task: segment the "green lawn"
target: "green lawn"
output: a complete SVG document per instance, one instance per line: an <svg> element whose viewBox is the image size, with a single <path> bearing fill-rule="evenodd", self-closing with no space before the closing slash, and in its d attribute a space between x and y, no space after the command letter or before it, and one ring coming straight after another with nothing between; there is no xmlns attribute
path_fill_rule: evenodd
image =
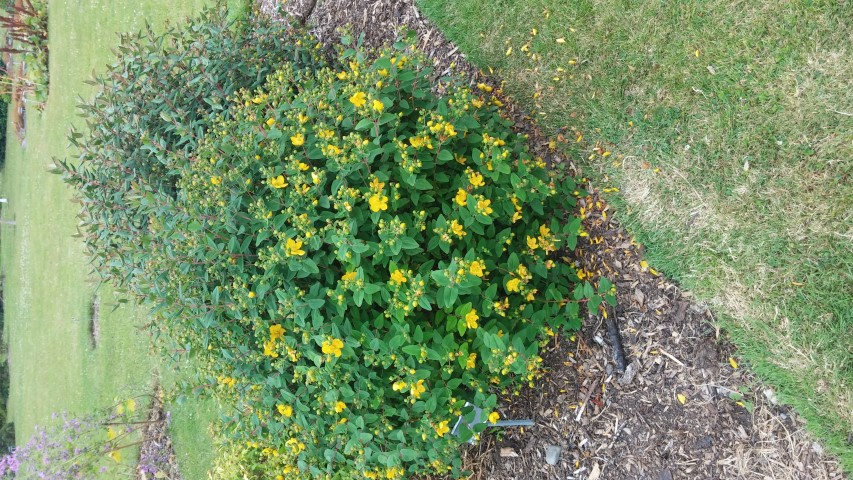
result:
<svg viewBox="0 0 853 480"><path fill-rule="evenodd" d="M577 129L562 147L574 152L598 187L619 188L608 196L617 207L616 215L647 248L649 262L709 303L738 348L738 355L807 419L809 426L841 460L847 470L853 472L853 449L847 440L853 429L853 104L853 30L851 5L833 1L794 1L742 2L695 0L656 2L565 0L419 0L419 5L481 69L491 65L505 82L505 90L529 111L538 112L542 127L555 134L561 126Z"/></svg>
<svg viewBox="0 0 853 480"><path fill-rule="evenodd" d="M98 288L97 280L92 276L80 240L74 237L78 205L70 202L73 192L45 168L54 158L72 155L66 136L71 124L79 124L75 109L79 97L88 97L94 92L83 82L112 59L111 49L117 45L117 32L141 29L146 20L156 25L182 18L209 2L205 0L170 2L159 0L75 0L50 3L50 94L43 114L29 108L26 143L22 149L11 129L0 196L9 197L9 204L3 208L3 219L15 219L16 226L2 226L2 264L6 277L5 294L5 339L9 347L12 380L9 401L10 419L15 422L18 443L25 443L37 424L49 423L52 412L68 411L80 415L133 394L148 391L157 372L174 369L151 354L147 335L137 327L144 320L145 309L117 305L115 296L107 284ZM186 478L205 478L214 453L206 428L217 414L211 405L192 401L175 409L173 438ZM101 297L100 344L92 349L89 336L89 304L96 293Z"/></svg>

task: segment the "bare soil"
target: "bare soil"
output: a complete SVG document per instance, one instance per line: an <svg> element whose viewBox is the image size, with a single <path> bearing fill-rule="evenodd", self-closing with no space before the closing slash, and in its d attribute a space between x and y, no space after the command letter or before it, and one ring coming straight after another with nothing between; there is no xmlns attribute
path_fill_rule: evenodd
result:
<svg viewBox="0 0 853 480"><path fill-rule="evenodd" d="M714 325L713 314L703 305L643 262L643 250L618 223L619 214L597 196L596 185L588 184L590 196L582 200L588 237L580 244L574 260L586 270L615 281L619 306L609 313L618 326L629 365L624 373L617 373L603 318L590 317L579 334L572 338L556 337L542 354L549 372L535 387L516 397L502 399L501 418L531 418L537 426L496 432L462 453L474 479L517 480L548 479L845 479L835 460L824 454L820 445L805 431L803 421L785 406L778 404L771 388L761 384L744 365L737 365L737 351ZM327 47L338 41L343 26L356 35L364 33L365 47L378 47L394 41L407 28L418 32L419 47L434 63L436 75L459 73L472 83L485 82L499 87L499 78L489 78L465 60L465 56L419 13L413 0L320 0L307 18L314 32ZM530 135L532 150L553 162L573 163L547 147L548 142L532 120L505 100L517 129ZM289 13L304 14L312 0L290 0ZM561 453L556 465L547 464L544 453L548 447L560 447ZM261 8L273 12L276 0L260 0Z"/></svg>

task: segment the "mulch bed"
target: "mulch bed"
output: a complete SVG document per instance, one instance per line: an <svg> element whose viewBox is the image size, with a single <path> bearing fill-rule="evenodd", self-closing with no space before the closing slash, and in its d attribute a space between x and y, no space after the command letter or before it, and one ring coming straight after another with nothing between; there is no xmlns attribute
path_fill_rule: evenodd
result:
<svg viewBox="0 0 853 480"><path fill-rule="evenodd" d="M509 429L487 437L462 453L474 479L516 480L549 479L843 479L839 466L804 430L803 423L794 412L778 404L771 389L760 384L744 366L736 366L737 353L714 326L712 312L642 261L642 250L618 223L618 214L598 195L595 185L589 184L590 196L579 202L586 215L584 222L588 235L578 247L575 260L584 269L613 280L617 288L618 306L611 313L620 331L628 364L625 374L616 371L603 318L588 318L581 332L573 338L556 337L542 354L549 372L534 388L502 401L501 418L534 418L536 427ZM393 42L404 28L417 30L420 49L433 61L438 75L456 72L472 82L500 83L469 64L462 53L420 14L412 0L321 0L308 18L315 34L326 45L334 45L345 25L354 34L364 34L366 47L378 47ZM504 102L519 131L529 134L533 151L552 162L573 163L548 148L548 140L525 114L512 106L512 101ZM544 453L549 446L562 449L557 465L547 464ZM288 8L301 13L305 4L292 0ZM269 9L274 0L262 0L258 3Z"/></svg>
<svg viewBox="0 0 853 480"><path fill-rule="evenodd" d="M153 396L146 424L142 431L142 440L140 446L140 459L136 471L136 480L182 480L168 430L170 419L170 413L165 411L162 399L162 391L157 387Z"/></svg>

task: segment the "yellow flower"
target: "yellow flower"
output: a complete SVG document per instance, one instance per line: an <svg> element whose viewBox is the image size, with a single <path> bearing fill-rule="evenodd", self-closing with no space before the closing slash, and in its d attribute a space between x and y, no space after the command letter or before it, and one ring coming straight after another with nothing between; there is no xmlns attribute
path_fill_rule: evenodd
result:
<svg viewBox="0 0 853 480"><path fill-rule="evenodd" d="M277 352L275 352L275 341L276 340L272 339L264 343L264 355L272 358L276 358L279 356Z"/></svg>
<svg viewBox="0 0 853 480"><path fill-rule="evenodd" d="M459 189L456 194L455 199L456 203L461 206L466 206L467 204L467 193L464 189Z"/></svg>
<svg viewBox="0 0 853 480"><path fill-rule="evenodd" d="M117 463L121 462L121 451L119 450L114 450L109 453L109 457L113 459Z"/></svg>
<svg viewBox="0 0 853 480"><path fill-rule="evenodd" d="M539 232L542 237L546 237L550 234L550 230L545 224L541 224L539 228Z"/></svg>
<svg viewBox="0 0 853 480"><path fill-rule="evenodd" d="M526 241L527 245L529 249L534 250L538 247L538 243L536 238L535 237L527 236Z"/></svg>
<svg viewBox="0 0 853 480"><path fill-rule="evenodd" d="M345 403L341 401L337 401L335 405L334 409L336 413L340 413L347 408L346 404Z"/></svg>
<svg viewBox="0 0 853 480"><path fill-rule="evenodd" d="M275 340L283 337L285 330L280 324L274 324L269 327L270 339Z"/></svg>
<svg viewBox="0 0 853 480"><path fill-rule="evenodd" d="M211 176L210 179L210 183L214 185L220 185L222 182L222 177L220 176Z"/></svg>
<svg viewBox="0 0 853 480"><path fill-rule="evenodd" d="M450 225L450 229L453 234L460 238L466 235L466 233L464 230L463 225L458 222L458 221L454 219L454 220L451 221Z"/></svg>
<svg viewBox="0 0 853 480"><path fill-rule="evenodd" d="M358 108L360 108L364 106L366 102L366 94L363 92L357 92L349 98L349 101Z"/></svg>
<svg viewBox="0 0 853 480"><path fill-rule="evenodd" d="M346 281L350 281L355 280L356 276L356 272L352 271L354 272L347 272L342 276L342 280Z"/></svg>
<svg viewBox="0 0 853 480"><path fill-rule="evenodd" d="M300 146L304 145L305 141L305 136L301 133L299 133L295 135L290 137L291 143L295 146Z"/></svg>
<svg viewBox="0 0 853 480"><path fill-rule="evenodd" d="M274 188L279 189L285 188L288 184L285 180L283 174L269 180L270 185Z"/></svg>
<svg viewBox="0 0 853 480"><path fill-rule="evenodd" d="M112 440L116 438L117 436L117 432L110 426L108 429L107 434L108 440Z"/></svg>
<svg viewBox="0 0 853 480"><path fill-rule="evenodd" d="M478 327L478 323L477 322L479 318L477 314L476 309L473 309L465 315L466 326L470 329L474 329Z"/></svg>
<svg viewBox="0 0 853 480"><path fill-rule="evenodd" d="M372 109L378 112L382 112L384 109L384 105L380 100L374 99L372 102Z"/></svg>
<svg viewBox="0 0 853 480"><path fill-rule="evenodd" d="M481 187L485 185L483 177L480 173L476 172L471 172L468 177L470 184L475 188Z"/></svg>
<svg viewBox="0 0 853 480"><path fill-rule="evenodd" d="M300 124L303 124L307 122L309 118L306 114L302 113L301 112L298 116L298 120Z"/></svg>
<svg viewBox="0 0 853 480"><path fill-rule="evenodd" d="M401 391L406 388L407 385L405 381L400 380L392 384L392 389L395 391Z"/></svg>
<svg viewBox="0 0 853 480"><path fill-rule="evenodd" d="M494 424L498 422L500 418L500 416L497 412L493 412L488 415L488 419L491 424Z"/></svg>
<svg viewBox="0 0 853 480"><path fill-rule="evenodd" d="M516 278L512 278L514 279L509 280L506 285L506 288L508 292L519 292L520 283L520 279Z"/></svg>
<svg viewBox="0 0 853 480"><path fill-rule="evenodd" d="M250 298L251 299L256 297L256 296L255 292L251 291L248 294L248 298Z"/></svg>
<svg viewBox="0 0 853 480"><path fill-rule="evenodd" d="M398 269L391 273L391 279L392 283L400 284L408 282L407 281L407 279L405 275L402 271L403 270Z"/></svg>
<svg viewBox="0 0 853 480"><path fill-rule="evenodd" d="M346 80L348 77L348 73L344 71L337 73L337 75L336 75L339 80Z"/></svg>
<svg viewBox="0 0 853 480"><path fill-rule="evenodd" d="M307 164L303 162L299 162L298 165L298 169L301 171L306 171L310 169L310 165Z"/></svg>
<svg viewBox="0 0 853 480"><path fill-rule="evenodd" d="M477 205L477 209L479 213L486 216L490 215L494 210L490 207L491 201L487 199L479 199Z"/></svg>
<svg viewBox="0 0 853 480"><path fill-rule="evenodd" d="M493 89L494 88L483 83L478 83L477 86L478 89L487 93L492 92Z"/></svg>
<svg viewBox="0 0 853 480"><path fill-rule="evenodd" d="M287 256L293 256L306 254L304 250L302 250L303 242L298 240L288 239L285 246L285 252Z"/></svg>
<svg viewBox="0 0 853 480"><path fill-rule="evenodd" d="M484 276L484 270L483 266L480 262L475 260L469 265L469 270L471 274L481 278Z"/></svg>
<svg viewBox="0 0 853 480"><path fill-rule="evenodd" d="M280 414L286 417L288 417L292 416L293 410L293 408L289 405L283 405L279 404L278 406L277 404L277 409Z"/></svg>
<svg viewBox="0 0 853 480"><path fill-rule="evenodd" d="M323 341L321 347L323 354L331 354L340 357L342 353L342 349L344 345L340 339L335 338L335 339Z"/></svg>
<svg viewBox="0 0 853 480"><path fill-rule="evenodd" d="M477 108L481 108L482 107L484 103L482 100L478 99L472 99L471 102L472 105Z"/></svg>
<svg viewBox="0 0 853 480"><path fill-rule="evenodd" d="M136 408L137 405L135 400L133 399L129 399L126 403L126 405L127 411L132 413L135 412Z"/></svg>
<svg viewBox="0 0 853 480"><path fill-rule="evenodd" d="M376 212L387 210L388 206L387 202L389 197L383 195L375 194L369 198L369 204L371 211Z"/></svg>
<svg viewBox="0 0 853 480"><path fill-rule="evenodd" d="M468 356L466 363L466 369L471 369L475 367L477 354L475 353L470 353Z"/></svg>
<svg viewBox="0 0 853 480"><path fill-rule="evenodd" d="M269 118L266 122L266 124L270 127L272 127L276 122L277 121L273 118Z"/></svg>
<svg viewBox="0 0 853 480"><path fill-rule="evenodd" d="M424 380L422 379L412 386L411 391L412 396L418 399L420 398L422 393L426 392L426 388L424 385Z"/></svg>
<svg viewBox="0 0 853 480"><path fill-rule="evenodd" d="M377 193L380 193L383 189L385 185L385 183L378 180L378 178L374 177L371 181L370 186L371 190Z"/></svg>
<svg viewBox="0 0 853 480"><path fill-rule="evenodd" d="M327 156L335 156L339 155L342 151L340 148L335 145L330 145L324 149Z"/></svg>
<svg viewBox="0 0 853 480"><path fill-rule="evenodd" d="M376 72L382 77L386 77L388 74L388 70L386 69L380 69Z"/></svg>
<svg viewBox="0 0 853 480"><path fill-rule="evenodd" d="M445 420L441 422L435 427L435 431L438 437L442 437L450 431L449 425L448 427L449 421Z"/></svg>

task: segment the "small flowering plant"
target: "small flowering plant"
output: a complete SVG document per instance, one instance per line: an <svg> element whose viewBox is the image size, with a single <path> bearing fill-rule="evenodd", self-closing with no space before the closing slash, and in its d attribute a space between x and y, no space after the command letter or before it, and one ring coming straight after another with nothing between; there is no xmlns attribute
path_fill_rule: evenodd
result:
<svg viewBox="0 0 853 480"><path fill-rule="evenodd" d="M64 413L54 415L54 424L47 427L37 426L34 435L23 445L19 446L0 458L0 479L27 478L37 478L53 480L88 479L100 475L130 476L135 468L123 460L123 452L130 448L135 447L140 443L140 430L147 422L138 412L136 397L119 402L107 409L82 417L77 417ZM140 467L150 463L142 459Z"/></svg>
<svg viewBox="0 0 853 480"><path fill-rule="evenodd" d="M291 478L317 478L332 470L348 478L400 478L413 473L459 473L458 444L482 432L483 424L452 438L448 433L468 400L488 411L490 421L497 421L495 393L533 381L541 372L538 344L552 329L578 329L581 303L596 308L602 299L564 258L581 233L579 218L568 218L579 192L572 177L547 169L544 161L529 154L523 137L513 133L489 87L474 92L452 81L441 99L431 92L428 71L410 50L386 50L370 61L359 50L342 50L337 64L316 70L296 70L286 63L257 91L242 91L230 99L230 111L214 124L179 183L187 227L170 247L170 257L194 259L193 264L164 261L175 286L173 303L186 309L190 295L198 299L195 309L201 329L188 329L182 336L207 345L222 393L233 396L237 407L231 419L250 449L256 449L270 470Z"/></svg>

